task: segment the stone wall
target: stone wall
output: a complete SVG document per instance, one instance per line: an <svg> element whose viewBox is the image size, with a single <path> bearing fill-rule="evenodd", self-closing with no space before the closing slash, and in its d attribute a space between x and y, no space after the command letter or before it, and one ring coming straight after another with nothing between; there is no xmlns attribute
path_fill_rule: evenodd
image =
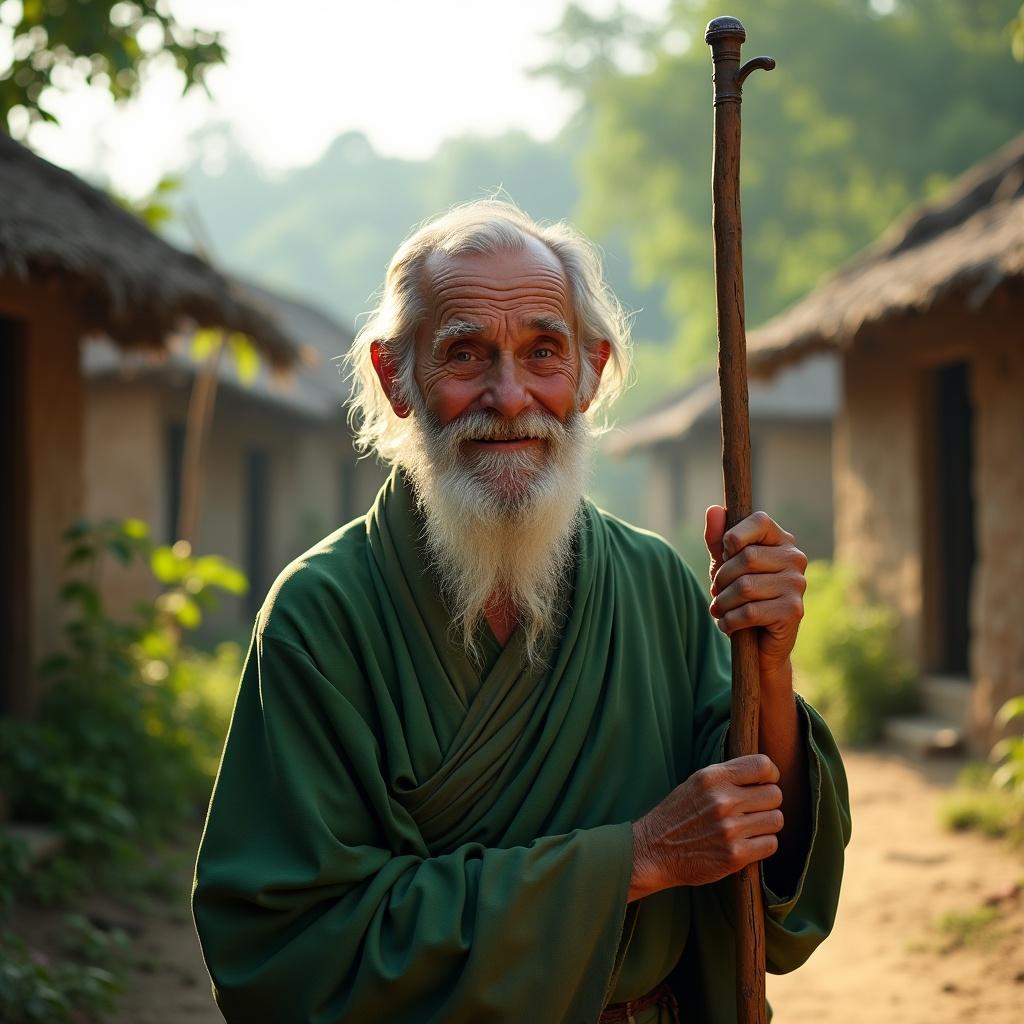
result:
<svg viewBox="0 0 1024 1024"><path fill-rule="evenodd" d="M341 524L344 518L366 512L384 477L384 470L371 459L356 464L348 430L339 419L328 423L298 416L233 389L220 389L204 456L198 553L218 554L245 569L248 521L246 471L247 452L257 449L266 455L267 480L265 580L255 582L259 601L282 567ZM188 380L162 376L94 379L87 382L86 455L88 512L96 518L137 516L149 523L155 541L165 543L170 539L170 428L185 421L189 395ZM113 614L128 614L134 601L154 596L155 586L146 567L128 571L112 566L104 581L104 597ZM220 594L217 609L205 618L206 636L247 633L251 625L250 601Z"/></svg>
<svg viewBox="0 0 1024 1024"><path fill-rule="evenodd" d="M829 558L832 554L831 424L819 421L804 422L761 422L752 426L752 446L755 507L766 511L797 537L797 541L812 558ZM706 507L724 502L720 436L717 422L699 422L679 441L657 447L650 458L649 488L650 498L648 519L637 524L659 532L681 548L683 554L703 573L706 558L701 547Z"/></svg>
<svg viewBox="0 0 1024 1024"><path fill-rule="evenodd" d="M973 363L973 397L976 413L975 493L979 498L977 510L977 567L973 584L971 624L973 640L971 666L974 687L970 723L971 735L984 746L995 738L991 717L1009 697L1024 694L1024 488L1024 346L1020 335L1023 330L1020 318L1005 331L989 334Z"/></svg>
<svg viewBox="0 0 1024 1024"><path fill-rule="evenodd" d="M831 558L833 553L833 500L831 423L815 421L811 422L771 422L758 425L753 433L754 475L754 505L766 511L796 537L798 546L812 559Z"/></svg>
<svg viewBox="0 0 1024 1024"><path fill-rule="evenodd" d="M158 541L163 541L162 434L156 394L152 382L147 380L87 379L85 385L84 447L85 515L91 520L137 518L147 523ZM103 597L108 613L117 618L130 618L135 601L154 598L158 590L148 566L139 561L127 568L113 563L104 566Z"/></svg>
<svg viewBox="0 0 1024 1024"><path fill-rule="evenodd" d="M936 368L959 361L967 363L972 408L975 553L970 606L970 700L969 737L975 749L986 750L996 736L992 717L1008 697L1024 693L1024 629L1021 625L1021 581L1024 577L1024 531L1020 525L1024 502L1024 350L1021 345L1022 299L997 296L983 317L953 300L924 318L888 325L887 330L859 342L845 358L843 406L837 424L834 448L837 558L856 567L870 595L894 608L899 615L902 649L924 676L933 667L936 645L942 546L929 463L943 454L935 450L934 417L929 381Z"/></svg>
<svg viewBox="0 0 1024 1024"><path fill-rule="evenodd" d="M918 663L922 644L922 524L919 431L920 400L917 368L904 350L866 348L848 356L844 365L843 400L835 428L833 468L835 497L835 559L856 568L870 598L893 607L899 617L901 646L904 655Z"/></svg>

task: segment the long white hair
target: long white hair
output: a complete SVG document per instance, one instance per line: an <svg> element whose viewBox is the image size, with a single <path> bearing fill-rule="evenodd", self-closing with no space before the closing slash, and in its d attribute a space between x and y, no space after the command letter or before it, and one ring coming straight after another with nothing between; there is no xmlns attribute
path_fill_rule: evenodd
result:
<svg viewBox="0 0 1024 1024"><path fill-rule="evenodd" d="M414 336L428 305L424 289L424 265L434 252L452 256L523 250L531 237L543 243L558 258L569 284L581 349L581 395L593 391L597 382L587 354L603 339L610 344L610 356L587 414L593 425L597 415L617 398L627 383L631 361L630 320L604 280L598 248L565 222L541 225L513 204L499 199L483 199L454 207L449 212L422 224L403 242L390 263L378 303L359 330L345 360L351 384L349 417L358 450L372 452L392 464L410 440L411 424L395 415L379 384L371 360L371 343L378 342L396 371L397 382L410 407L414 407Z"/></svg>

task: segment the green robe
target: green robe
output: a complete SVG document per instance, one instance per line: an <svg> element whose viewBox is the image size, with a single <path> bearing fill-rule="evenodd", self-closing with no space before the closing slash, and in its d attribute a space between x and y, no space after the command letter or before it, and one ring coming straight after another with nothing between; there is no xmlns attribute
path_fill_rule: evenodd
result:
<svg viewBox="0 0 1024 1024"><path fill-rule="evenodd" d="M708 615L706 598L693 575L665 542L586 505L570 609L544 670L524 668L522 636L515 634L503 650L483 626L484 667L478 670L452 636L451 620L424 565L414 502L401 476L392 475L369 514L334 533L291 565L279 578L258 617L201 846L194 893L195 920L218 1003L230 1024L333 1024L337 1022L594 1024L605 1003L637 998L671 975L685 1024L722 1024L736 1019L730 889L722 885L667 890L626 907L632 852L631 824L698 768L723 759L729 700L729 646ZM768 969L785 973L802 963L833 925L849 823L845 777L833 740L819 716L802 705L809 752L814 835L795 894L766 894Z"/></svg>

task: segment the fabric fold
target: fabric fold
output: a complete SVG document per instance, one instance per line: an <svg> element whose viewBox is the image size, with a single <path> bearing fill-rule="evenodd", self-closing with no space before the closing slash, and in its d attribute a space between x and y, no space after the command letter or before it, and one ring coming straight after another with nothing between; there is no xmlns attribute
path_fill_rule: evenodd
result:
<svg viewBox="0 0 1024 1024"><path fill-rule="evenodd" d="M401 476L393 475L368 516L333 534L292 564L276 582L257 621L197 864L193 911L219 1005L230 1023L264 1019L287 1024L334 1024L346 1020L385 1020L399 1024L537 1020L593 1024L605 1003L637 999L669 977L686 1021L720 1024L733 1020L714 979L732 955L732 937L711 888L667 890L626 908L632 853L631 823L714 756L728 723L729 643L713 625L701 586L667 544L586 504L572 592L561 634L542 669L524 669L515 645L489 648L481 673L449 633L450 617L427 572L413 498ZM768 930L769 963L783 970L808 955L832 924L845 835L843 770L823 724L813 719L821 792L807 882Z"/></svg>

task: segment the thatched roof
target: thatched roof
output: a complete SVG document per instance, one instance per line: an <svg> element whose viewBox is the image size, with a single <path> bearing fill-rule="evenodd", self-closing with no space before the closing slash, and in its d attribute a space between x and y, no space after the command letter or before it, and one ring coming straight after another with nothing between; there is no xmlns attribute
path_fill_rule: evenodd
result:
<svg viewBox="0 0 1024 1024"><path fill-rule="evenodd" d="M839 404L838 368L834 356L821 355L775 376L771 381L752 379L748 385L750 423L755 427L774 423L831 423ZM710 424L717 432L720 418L720 392L717 374L701 378L645 415L611 432L603 444L604 449L611 454L622 456L662 443L682 439L700 424Z"/></svg>
<svg viewBox="0 0 1024 1024"><path fill-rule="evenodd" d="M45 161L0 131L0 276L26 280L58 279L66 299L76 307L84 333L103 333L125 347L161 348L167 335L188 323L239 331L249 335L274 366L290 366L297 358L294 346L272 312L196 256L182 252L157 237L143 223L104 194L72 174Z"/></svg>
<svg viewBox="0 0 1024 1024"><path fill-rule="evenodd" d="M284 380L261 364L253 380L240 381L233 359L220 358L217 372L222 385L243 394L247 400L274 406L308 419L317 420L343 419L350 387L341 374L340 358L348 351L353 339L353 331L307 300L281 293L250 282L232 279L233 285L272 311L289 338L298 345L300 360ZM165 352L126 352L105 339L95 339L82 347L82 369L88 379L112 378L157 380L171 387L187 385L202 365L190 356L190 335L174 336Z"/></svg>
<svg viewBox="0 0 1024 1024"><path fill-rule="evenodd" d="M1024 289L1024 138L1023 134L956 180L938 202L921 205L896 222L881 238L814 291L749 335L749 366L752 373L769 372L814 350L851 347L867 331L897 317L927 313L941 300L957 298L970 309L981 310L996 291L1003 288Z"/></svg>

